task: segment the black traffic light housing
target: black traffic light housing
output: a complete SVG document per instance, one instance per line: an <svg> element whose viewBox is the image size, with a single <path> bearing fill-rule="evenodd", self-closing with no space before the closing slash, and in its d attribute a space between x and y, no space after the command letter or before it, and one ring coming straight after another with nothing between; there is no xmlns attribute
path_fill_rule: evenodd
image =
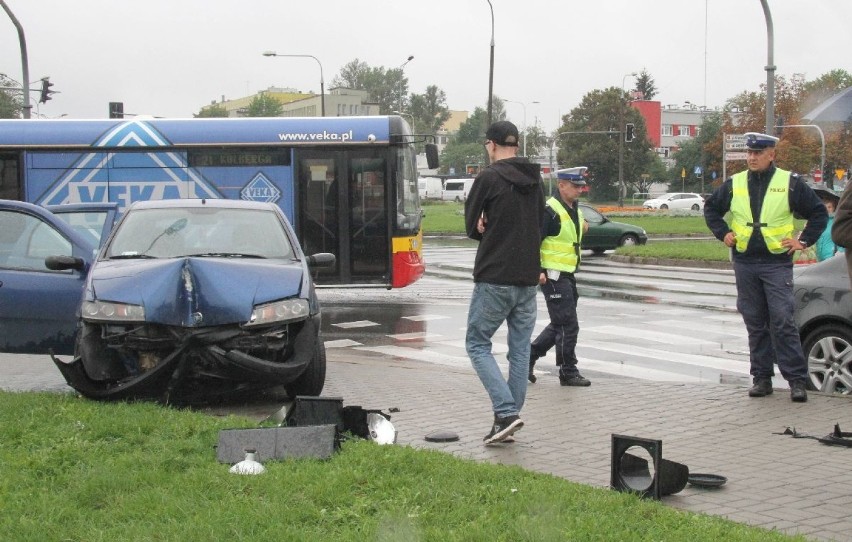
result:
<svg viewBox="0 0 852 542"><path fill-rule="evenodd" d="M51 99L51 94L55 92L49 89L53 86L53 83L50 83L48 76L41 79L42 83L41 93L39 101L40 103L44 103Z"/></svg>
<svg viewBox="0 0 852 542"><path fill-rule="evenodd" d="M625 142L632 142L635 138L635 125L632 123L627 123L625 129Z"/></svg>
<svg viewBox="0 0 852 542"><path fill-rule="evenodd" d="M123 106L123 102L109 102L109 118L114 119L124 119Z"/></svg>

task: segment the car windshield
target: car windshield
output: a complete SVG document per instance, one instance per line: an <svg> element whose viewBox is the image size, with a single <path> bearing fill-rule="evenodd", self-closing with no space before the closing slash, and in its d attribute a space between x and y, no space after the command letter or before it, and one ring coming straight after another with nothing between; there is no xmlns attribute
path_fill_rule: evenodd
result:
<svg viewBox="0 0 852 542"><path fill-rule="evenodd" d="M174 208L130 210L119 226L106 252L106 258L170 258L192 256L294 259L294 252L285 230L278 216L273 211L207 207L202 208Z"/></svg>

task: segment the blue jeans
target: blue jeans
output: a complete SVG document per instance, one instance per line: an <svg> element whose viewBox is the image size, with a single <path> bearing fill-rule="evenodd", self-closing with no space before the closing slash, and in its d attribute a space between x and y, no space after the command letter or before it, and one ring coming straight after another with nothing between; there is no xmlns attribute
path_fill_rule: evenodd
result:
<svg viewBox="0 0 852 542"><path fill-rule="evenodd" d="M756 378L771 378L774 374L774 365L777 364L783 378L788 381L805 380L808 376L808 370L794 318L793 264L745 264L734 262L734 269L738 294L737 307L742 316L748 332L751 368L749 373Z"/></svg>
<svg viewBox="0 0 852 542"><path fill-rule="evenodd" d="M468 316L466 339L466 350L473 366L490 397L494 414L500 418L519 414L525 401L529 365L530 341L537 317L536 286L511 286L479 282L474 285ZM507 358L509 363L508 380L504 380L502 373L492 352L492 337L505 320L508 327L508 351Z"/></svg>

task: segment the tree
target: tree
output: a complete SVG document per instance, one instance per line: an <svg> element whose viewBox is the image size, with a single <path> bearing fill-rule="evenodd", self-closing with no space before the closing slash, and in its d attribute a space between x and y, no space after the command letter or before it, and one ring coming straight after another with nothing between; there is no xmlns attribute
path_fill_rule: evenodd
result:
<svg viewBox="0 0 852 542"><path fill-rule="evenodd" d="M194 115L195 118L220 118L229 116L227 109L223 105L219 104L212 104L212 105L203 107L199 112L200 113Z"/></svg>
<svg viewBox="0 0 852 542"><path fill-rule="evenodd" d="M424 133L435 134L440 128L450 117L450 112L446 104L446 96L445 92L434 85L430 85L424 94L411 94L408 110L413 120L413 129L415 133Z"/></svg>
<svg viewBox="0 0 852 542"><path fill-rule="evenodd" d="M451 138L444 150L440 160L442 173L448 173L451 169L460 174L466 171L466 166L470 164L484 165L488 164L488 158L483 145L487 126L487 109L482 107L476 107L474 111ZM494 120L504 120L506 115L502 100L495 96L492 103L493 110Z"/></svg>
<svg viewBox="0 0 852 542"><path fill-rule="evenodd" d="M0 118L8 119L15 118L22 118L22 113L23 102L21 92L6 90L0 90ZM0 86L5 87L20 87L17 83L0 73Z"/></svg>
<svg viewBox="0 0 852 542"><path fill-rule="evenodd" d="M699 134L694 138L683 143L674 155L674 164L667 174L671 185L677 190L699 192L708 192L715 186L721 183L723 132L724 113L719 112L713 112L704 116ZM703 186L701 176L694 175L695 166L700 166L703 173ZM712 175L713 171L717 172L717 178L713 180ZM682 177L684 171L686 176Z"/></svg>
<svg viewBox="0 0 852 542"><path fill-rule="evenodd" d="M644 67L635 80L635 90L642 95L639 99L646 100L652 100L658 93L654 80Z"/></svg>
<svg viewBox="0 0 852 542"><path fill-rule="evenodd" d="M401 68L387 69L383 67L372 67L356 58L345 65L333 79L333 85L368 91L372 102L379 104L379 113L384 115L404 111L407 102L408 82Z"/></svg>
<svg viewBox="0 0 852 542"><path fill-rule="evenodd" d="M281 102L272 96L265 93L261 93L252 99L248 106L246 116L251 117L276 117L281 116L283 109Z"/></svg>
<svg viewBox="0 0 852 542"><path fill-rule="evenodd" d="M559 148L558 159L561 167L587 166L589 175L590 197L593 201L617 200L619 190L618 175L618 154L619 138L623 137L621 121L635 124L635 140L624 144L623 168L625 184L634 188L627 192L636 191L642 174L649 174L656 159L652 149L643 117L637 110L625 105L622 89L614 86L604 90L595 90L586 94L579 105L563 118L563 124L558 131L557 140ZM615 132L610 134L592 133L588 132Z"/></svg>

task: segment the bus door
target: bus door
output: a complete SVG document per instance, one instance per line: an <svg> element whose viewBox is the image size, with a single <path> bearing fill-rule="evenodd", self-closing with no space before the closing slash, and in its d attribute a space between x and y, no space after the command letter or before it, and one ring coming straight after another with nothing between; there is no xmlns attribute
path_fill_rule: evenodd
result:
<svg viewBox="0 0 852 542"><path fill-rule="evenodd" d="M386 155L387 149L347 150L296 150L296 171L300 193L297 226L305 253L330 252L336 255L336 264L334 268L319 270L317 283L321 285L338 283L353 284L390 285L389 239L391 234L388 218L388 176Z"/></svg>

